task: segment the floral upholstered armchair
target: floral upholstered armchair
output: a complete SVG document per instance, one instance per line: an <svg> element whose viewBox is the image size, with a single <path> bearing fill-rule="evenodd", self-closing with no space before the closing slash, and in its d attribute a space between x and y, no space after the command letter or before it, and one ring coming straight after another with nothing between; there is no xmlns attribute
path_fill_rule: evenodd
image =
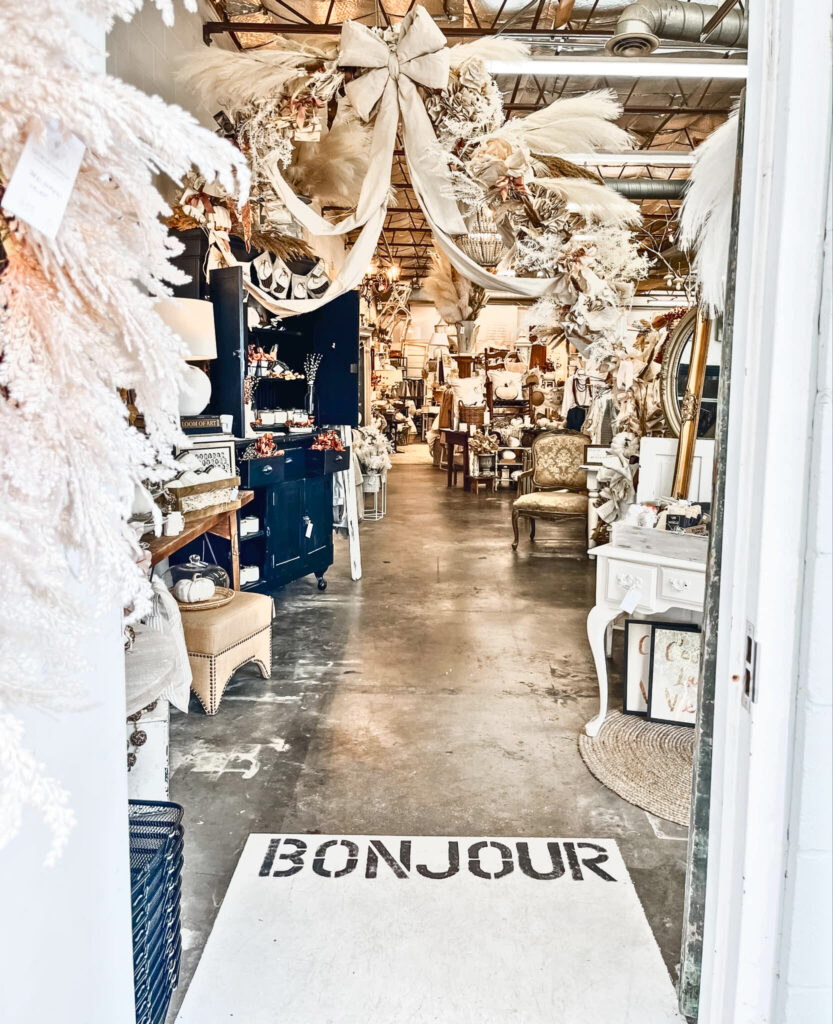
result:
<svg viewBox="0 0 833 1024"><path fill-rule="evenodd" d="M514 536L513 549L517 549L519 541L519 519L523 517L530 519L530 539L534 539L536 518L557 522L573 519L586 519L588 510L588 496L586 486L586 472L582 467L586 459L586 450L590 440L585 434L569 430L552 430L538 435L533 441L531 453L532 468L522 473L519 479L519 488L522 492L513 504L512 521Z"/></svg>

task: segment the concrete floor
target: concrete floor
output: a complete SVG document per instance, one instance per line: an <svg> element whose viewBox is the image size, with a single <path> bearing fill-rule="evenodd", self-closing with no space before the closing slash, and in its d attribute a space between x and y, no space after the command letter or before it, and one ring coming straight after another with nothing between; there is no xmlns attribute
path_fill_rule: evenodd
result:
<svg viewBox="0 0 833 1024"><path fill-rule="evenodd" d="M670 973L676 978L680 947L686 848L684 829L649 817L605 788L590 775L579 755L576 735L597 709L597 685L585 633L585 617L594 597L594 566L584 555L581 527L540 525L534 545L523 536L517 555L511 551L510 492L474 495L445 488L445 477L428 465L398 465L389 476L388 518L362 526L364 579L350 581L346 541L336 540L336 563L328 574L329 590L319 593L311 576L277 593L271 681L243 668L234 678L215 718L206 717L193 698L190 715L174 714L171 729L171 798L185 807L186 851L183 898L183 967L176 1007L191 977L247 835L251 832L587 837L608 837L617 840ZM612 703L620 700L617 656Z"/></svg>

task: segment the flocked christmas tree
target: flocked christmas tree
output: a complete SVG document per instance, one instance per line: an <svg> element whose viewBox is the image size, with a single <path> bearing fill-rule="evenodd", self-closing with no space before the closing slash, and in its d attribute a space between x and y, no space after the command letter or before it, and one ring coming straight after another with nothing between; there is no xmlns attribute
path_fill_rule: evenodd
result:
<svg viewBox="0 0 833 1024"><path fill-rule="evenodd" d="M103 609L125 608L128 619L145 615L151 595L146 575L137 565L138 545L126 526L136 485L169 474L173 446L180 439L176 404L182 345L154 311L154 299L185 278L170 262L178 248L160 219L170 212L153 183L157 173L178 181L192 167L245 201L249 174L242 154L184 112L94 69L102 57L80 31L84 17L107 30L116 18L130 19L143 0L43 0L34 23L29 0L5 0L0 11L3 58L0 62L0 204L28 138L43 139L48 129L74 135L85 145L80 169L54 241L5 209L0 210L0 431L3 446L0 479L0 848L17 833L25 804L34 805L53 831L53 844L46 861L54 863L73 826L70 799L29 752L15 708L25 704L50 710L90 703L97 696L81 688L80 638ZM132 426L118 389L132 389L145 431ZM168 24L174 17L170 0L155 0Z"/></svg>

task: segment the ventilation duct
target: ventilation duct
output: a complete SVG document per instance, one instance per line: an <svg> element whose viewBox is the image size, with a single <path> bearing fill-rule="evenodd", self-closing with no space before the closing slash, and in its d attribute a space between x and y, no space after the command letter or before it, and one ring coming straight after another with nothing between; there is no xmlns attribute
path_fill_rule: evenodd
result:
<svg viewBox="0 0 833 1024"><path fill-rule="evenodd" d="M629 199L640 200L646 200L653 199L657 200L676 199L681 198L689 179L650 179L644 178L634 179L605 178L605 184L610 188Z"/></svg>
<svg viewBox="0 0 833 1024"><path fill-rule="evenodd" d="M660 40L699 43L706 25L718 11L717 7L676 0L642 0L627 6L619 16L613 37L606 43L606 51L618 57L639 57L653 52L660 45ZM732 9L709 34L708 45L732 47L746 47L748 35L748 15L744 12Z"/></svg>

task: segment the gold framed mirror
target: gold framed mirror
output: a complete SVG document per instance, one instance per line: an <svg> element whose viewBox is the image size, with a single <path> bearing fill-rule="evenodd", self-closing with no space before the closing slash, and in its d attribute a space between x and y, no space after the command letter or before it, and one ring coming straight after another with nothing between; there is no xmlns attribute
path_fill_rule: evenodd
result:
<svg viewBox="0 0 833 1024"><path fill-rule="evenodd" d="M691 309L678 323L664 345L660 378L660 400L670 436L679 437L682 424L682 403L686 392L697 321L697 309ZM717 415L717 401L720 365L720 333L713 330L709 343L697 433L697 438L714 438Z"/></svg>

